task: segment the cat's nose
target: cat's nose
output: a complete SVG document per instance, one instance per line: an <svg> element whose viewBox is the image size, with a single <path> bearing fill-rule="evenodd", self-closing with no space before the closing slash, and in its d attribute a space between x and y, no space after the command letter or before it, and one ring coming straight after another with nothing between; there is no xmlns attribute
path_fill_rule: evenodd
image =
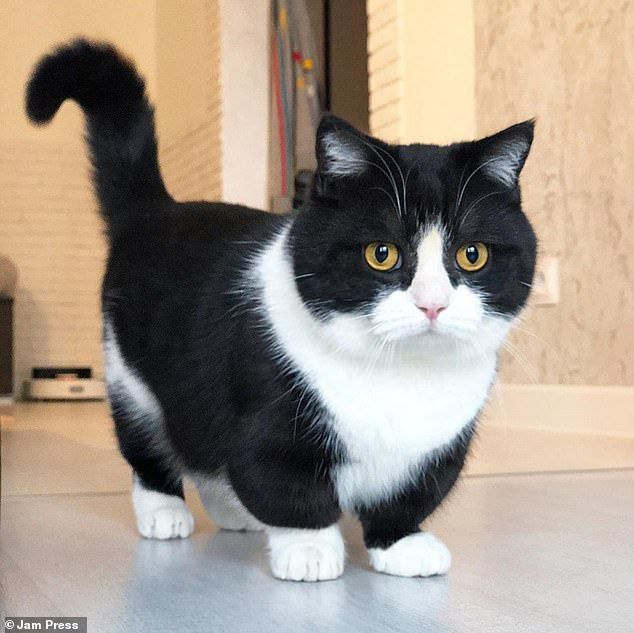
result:
<svg viewBox="0 0 634 633"><path fill-rule="evenodd" d="M440 313L447 308L447 304L439 304L431 303L427 305L419 305L417 306L427 317L431 322L435 321Z"/></svg>

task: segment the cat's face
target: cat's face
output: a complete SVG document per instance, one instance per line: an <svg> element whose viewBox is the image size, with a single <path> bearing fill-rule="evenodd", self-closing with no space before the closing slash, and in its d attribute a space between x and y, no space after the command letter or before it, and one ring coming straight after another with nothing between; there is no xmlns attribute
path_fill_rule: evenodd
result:
<svg viewBox="0 0 634 633"><path fill-rule="evenodd" d="M442 147L425 145L391 146L361 134L337 118L327 117L319 128L317 142L319 168L310 199L298 215L291 231L290 244L297 287L302 299L339 346L361 349L376 342L419 350L469 345L476 349L499 345L514 317L526 302L533 276L536 252L536 238L521 208L518 178L532 142L533 123L522 123L480 141Z"/></svg>

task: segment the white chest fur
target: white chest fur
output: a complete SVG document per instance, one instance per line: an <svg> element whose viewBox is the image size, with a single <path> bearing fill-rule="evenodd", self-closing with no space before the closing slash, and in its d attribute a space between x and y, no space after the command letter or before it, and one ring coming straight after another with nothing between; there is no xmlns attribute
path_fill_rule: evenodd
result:
<svg viewBox="0 0 634 633"><path fill-rule="evenodd" d="M433 453L454 439L473 418L485 401L495 370L494 361L484 368L480 361L477 368L450 366L413 366L387 367L364 373L360 368L346 367L339 362L313 373L313 383L332 415L331 423L346 449L348 461L334 472L337 492L343 507L357 506L388 498L398 492L424 460L433 457Z"/></svg>
<svg viewBox="0 0 634 633"><path fill-rule="evenodd" d="M328 335L329 328L337 327L336 322L326 326L313 318L302 302L295 285L292 270L284 251L284 234L265 250L256 267L265 311L271 327L272 343L302 374L306 385L318 395L330 414L328 421L345 448L348 460L332 474L342 508L351 508L388 498L396 493L407 483L415 468L458 435L473 418L484 403L495 372L496 359L494 350L468 362L455 353L425 357L409 357L405 362L387 361L389 354L375 363L371 351L364 356L338 350Z"/></svg>

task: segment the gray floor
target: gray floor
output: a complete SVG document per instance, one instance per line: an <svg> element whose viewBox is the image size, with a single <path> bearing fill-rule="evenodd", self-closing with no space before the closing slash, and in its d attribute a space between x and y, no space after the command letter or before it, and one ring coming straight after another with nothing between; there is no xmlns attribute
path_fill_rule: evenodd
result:
<svg viewBox="0 0 634 633"><path fill-rule="evenodd" d="M103 451L99 441L83 454L71 453L76 463L63 463L52 455L51 445L64 440L64 433L37 438L38 429L25 429L23 436L13 428L3 434L3 489L6 481L12 491L2 497L0 546L3 611L10 615L47 615L88 616L89 632L265 632L269 631L408 632L620 632L634 630L634 471L472 477L464 479L448 504L433 518L432 529L451 547L455 564L446 578L404 579L375 574L368 569L357 524L347 520L344 526L349 553L345 575L340 580L317 584L286 583L270 578L261 535L218 532L202 512L198 499L190 493L198 526L193 538L181 542L155 542L139 539L135 533L128 495L117 485L125 470L112 450ZM52 487L45 481L17 482L12 472L28 472L22 461L29 460L37 473L51 472ZM92 492L86 490L84 473L92 470L95 481ZM117 488L109 492L98 485L99 476ZM78 472L76 483L63 480L61 473ZM30 452L23 451L22 437L28 439Z"/></svg>

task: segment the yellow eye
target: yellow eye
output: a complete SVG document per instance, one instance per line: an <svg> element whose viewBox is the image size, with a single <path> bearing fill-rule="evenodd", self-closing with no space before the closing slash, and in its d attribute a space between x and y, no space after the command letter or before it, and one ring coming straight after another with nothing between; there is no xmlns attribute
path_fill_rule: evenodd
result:
<svg viewBox="0 0 634 633"><path fill-rule="evenodd" d="M364 247L364 256L367 263L372 269L384 272L392 270L400 265L400 253L398 248L393 244L389 243L373 242Z"/></svg>
<svg viewBox="0 0 634 633"><path fill-rule="evenodd" d="M459 267L465 271L470 272L474 272L483 268L487 262L489 257L489 252L487 246L484 244L479 242L461 246L456 253L456 261Z"/></svg>

